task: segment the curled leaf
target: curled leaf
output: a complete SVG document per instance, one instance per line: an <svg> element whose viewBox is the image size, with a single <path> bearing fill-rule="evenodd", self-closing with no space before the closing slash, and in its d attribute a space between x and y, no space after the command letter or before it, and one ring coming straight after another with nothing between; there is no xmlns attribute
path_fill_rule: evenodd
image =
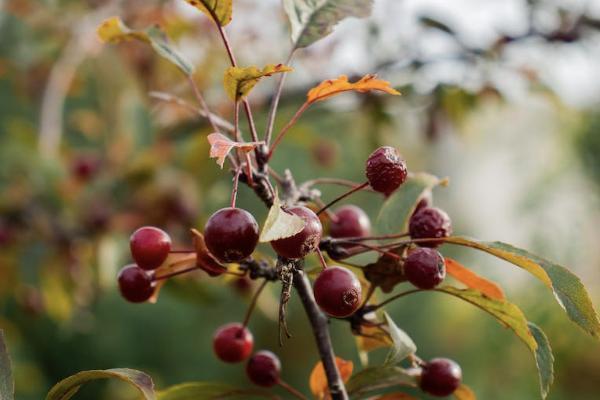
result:
<svg viewBox="0 0 600 400"><path fill-rule="evenodd" d="M495 283L487 279L482 277L453 259L445 258L446 271L451 276L468 287L479 291L489 297L504 301L505 297L503 290Z"/></svg>
<svg viewBox="0 0 600 400"><path fill-rule="evenodd" d="M328 383L323 364L320 360L312 370L309 380L310 389L315 398L320 400L329 399L331 398L328 390ZM340 373L341 378L344 383L348 381L353 371L353 365L352 361L348 361L336 356L336 364Z"/></svg>
<svg viewBox="0 0 600 400"><path fill-rule="evenodd" d="M368 75L365 76L358 81L353 83L349 81L347 76L342 75L336 79L326 80L310 90L307 96L307 103L310 104L327 99L344 92L353 91L364 93L371 91L380 91L394 95L400 95L400 92L397 91L390 87L390 83L379 79L374 75Z"/></svg>
<svg viewBox="0 0 600 400"><path fill-rule="evenodd" d="M232 100L237 101L247 96L257 83L264 77L269 77L276 73L281 73L294 71L291 67L281 64L270 64L261 69L257 68L256 66L244 67L229 67L224 74L224 87L227 94Z"/></svg>
<svg viewBox="0 0 600 400"><path fill-rule="evenodd" d="M230 23L232 19L233 0L184 0L189 4L203 12L221 26L224 26Z"/></svg>
<svg viewBox="0 0 600 400"><path fill-rule="evenodd" d="M124 24L120 17L114 16L105 20L98 26L97 31L99 38L106 43L117 43L129 40L140 40L148 43L151 42L146 33L132 30Z"/></svg>
<svg viewBox="0 0 600 400"><path fill-rule="evenodd" d="M211 276L216 276L220 275L226 271L226 267L217 260L209 251L205 243L204 236L200 232L195 229L191 229L191 231L194 236L194 245L196 252L196 265L200 268L206 272Z"/></svg>
<svg viewBox="0 0 600 400"><path fill-rule="evenodd" d="M260 235L259 240L261 243L270 242L275 240L287 238L293 236L303 230L306 223L301 217L287 212L282 209L280 201L277 194L274 199L274 202L270 209Z"/></svg>
<svg viewBox="0 0 600 400"><path fill-rule="evenodd" d="M389 334L393 342L393 346L387 356L384 364L394 365L399 363L410 355L416 353L417 347L411 338L401 329L397 326L387 313L384 313L384 317L389 331Z"/></svg>
<svg viewBox="0 0 600 400"><path fill-rule="evenodd" d="M210 151L210 158L217 158L217 163L222 169L226 157L233 148L238 148L246 152L251 151L258 146L265 143L263 142L236 142L219 133L213 133L208 135L208 141L211 146Z"/></svg>

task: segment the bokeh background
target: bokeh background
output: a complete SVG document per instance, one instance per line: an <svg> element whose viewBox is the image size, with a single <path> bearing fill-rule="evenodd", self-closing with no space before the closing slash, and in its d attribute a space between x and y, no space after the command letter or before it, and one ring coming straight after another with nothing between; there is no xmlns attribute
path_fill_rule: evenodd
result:
<svg viewBox="0 0 600 400"><path fill-rule="evenodd" d="M139 42L106 47L99 43L94 29L106 16L121 15L132 28L160 23L197 68L196 78L214 111L229 118L232 109L220 86L227 60L209 20L182 1L136 0L0 0L0 326L6 331L13 360L18 400L41 399L53 383L80 370L130 366L150 373L159 388L188 380L214 380L248 384L241 366L220 364L211 352L211 335L219 324L243 318L251 287L230 279L211 280L201 273L168 282L157 304L132 305L122 300L116 289L116 272L129 261L128 236L139 225L154 224L168 231L180 246L189 245L189 227L201 228L209 215L228 202L231 177L208 158L207 125L184 108L152 98L150 91L169 92L193 102L190 91L176 69ZM435 204L450 212L455 232L483 239L500 240L524 247L569 267L584 280L596 305L600 305L600 107L600 0L376 0L372 18L344 21L332 35L299 54L287 82L277 127L293 114L312 85L342 73L354 77L376 72L403 92L402 98L348 94L311 109L290 133L272 164L278 172L289 166L299 181L325 175L362 181L364 158L379 144L398 146L412 171L427 171L450 179L450 187L435 189ZM477 308L440 294L421 294L399 300L389 311L398 324L416 340L421 357L448 356L463 365L465 382L483 399L536 399L539 393L534 361L522 342ZM528 274L508 264L463 249L443 248L443 252L502 284L511 300L547 332L556 356L556 379L549 399L597 399L600 394L600 345L570 323L550 293ZM234 22L228 27L238 58L246 65L285 61L290 46L287 21L278 0L235 0ZM279 349L276 323L277 287L263 296L251 324L259 348L270 348L282 357L284 379L308 392L308 374L318 359L302 308L293 298L289 316L294 337ZM123 384L106 382L85 387L76 398L123 400L136 398ZM337 354L360 365L353 337L344 323L334 322L332 326ZM274 81L264 81L250 96L262 132ZM375 219L382 199L366 192L351 198ZM263 221L266 212L245 187L238 202ZM334 197L341 189L324 187L324 198ZM383 354L372 354L375 363Z"/></svg>

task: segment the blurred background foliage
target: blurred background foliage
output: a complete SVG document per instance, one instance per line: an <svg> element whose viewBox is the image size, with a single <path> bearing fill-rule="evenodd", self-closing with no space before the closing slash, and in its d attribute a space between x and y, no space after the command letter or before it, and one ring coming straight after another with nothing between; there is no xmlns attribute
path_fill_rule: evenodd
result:
<svg viewBox="0 0 600 400"><path fill-rule="evenodd" d="M168 231L180 247L190 246L189 227L201 228L208 215L228 202L231 177L208 158L207 124L182 107L150 97L148 91L168 92L193 101L177 70L137 42L104 48L95 37L95 27L104 17L121 14L129 26L140 28L159 22L197 67L196 77L214 111L229 118L232 110L220 87L227 59L208 20L181 1L43 0L0 0L0 325L7 333L16 375L17 399L41 399L52 384L80 370L130 366L151 373L159 388L189 380L246 381L242 367L218 363L211 349L211 335L219 324L242 318L253 284L227 279L210 280L201 273L168 282L157 304L132 305L119 298L115 274L128 260L128 235L139 225L157 225ZM597 306L600 302L599 194L600 190L600 6L599 1L435 1L377 0L372 18L343 22L334 35L298 55L295 72L289 76L277 127L294 113L310 85L343 72L355 77L375 71L404 92L401 98L347 95L309 111L290 133L271 164L278 172L290 167L298 181L325 175L362 181L364 158L380 143L399 147L411 168L450 177L451 187L436 189L435 203L450 212L456 233L511 242L568 266L585 281ZM534 361L521 342L476 308L439 294L421 294L401 300L389 310L395 321L417 341L421 357L448 356L462 364L466 381L482 399L534 399L538 392ZM597 399L600 392L600 346L568 322L551 299L551 294L520 269L467 250L446 248L442 251L501 283L514 302L548 333L556 355L556 379L550 399ZM289 49L287 24L278 0L236 0L231 38L243 64L281 62ZM263 297L251 325L258 348L270 348L283 358L283 378L307 392L308 374L318 359L303 311L294 299L289 314L293 338L280 349L275 320L277 288ZM77 398L124 400L136 397L119 383L98 383L84 388ZM337 354L360 365L354 341L345 323L332 322ZM251 96L260 132L264 128L273 82L262 83ZM382 199L362 192L351 199L375 219ZM238 202L263 221L266 212L245 187ZM323 186L324 198L333 197L340 189Z"/></svg>

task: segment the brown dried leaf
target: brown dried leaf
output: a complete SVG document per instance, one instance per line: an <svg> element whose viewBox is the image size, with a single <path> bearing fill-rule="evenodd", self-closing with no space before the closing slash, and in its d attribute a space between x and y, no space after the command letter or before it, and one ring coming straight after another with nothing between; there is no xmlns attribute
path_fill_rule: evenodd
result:
<svg viewBox="0 0 600 400"><path fill-rule="evenodd" d="M208 141L211 146L210 151L210 158L217 158L217 163L222 169L226 157L233 148L238 148L246 152L251 151L258 146L264 144L264 142L236 142L219 133L213 133L208 135Z"/></svg>

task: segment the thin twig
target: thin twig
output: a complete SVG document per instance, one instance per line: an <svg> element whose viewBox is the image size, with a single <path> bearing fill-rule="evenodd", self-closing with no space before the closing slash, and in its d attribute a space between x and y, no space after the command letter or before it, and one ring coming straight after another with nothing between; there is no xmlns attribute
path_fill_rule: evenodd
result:
<svg viewBox="0 0 600 400"><path fill-rule="evenodd" d="M412 290L406 291L398 294L387 299L381 303L377 305L370 306L372 311L374 311L385 306L393 301L411 294L421 292L425 290L421 289L414 289Z"/></svg>
<svg viewBox="0 0 600 400"><path fill-rule="evenodd" d="M267 146L269 146L271 139L278 107L286 77L287 74L281 74L278 78L277 87L276 92L271 104L268 116L267 128L265 136L265 141ZM293 49L285 62L286 66L290 66L295 53L295 49Z"/></svg>
<svg viewBox="0 0 600 400"><path fill-rule="evenodd" d="M197 100L201 108L204 112L205 116L215 132L220 132L219 128L214 120L206 102L199 89L195 81L191 75L187 76L188 81Z"/></svg>
<svg viewBox="0 0 600 400"><path fill-rule="evenodd" d="M278 134L271 147L268 154L267 159L269 161L272 156L274 151L277 147L287 132L297 121L300 117L306 110L311 103L305 102L299 109L289 122L286 124Z"/></svg>
<svg viewBox="0 0 600 400"><path fill-rule="evenodd" d="M241 173L240 169L237 169L234 174L232 191L231 196L230 206L231 208L235 208L236 204L238 190L239 184L239 177Z"/></svg>
<svg viewBox="0 0 600 400"><path fill-rule="evenodd" d="M319 215L320 214L338 202L354 193L361 190L365 188L369 185L369 184L368 180L367 182L355 187L343 194L339 196L333 200L328 203L323 207L315 214Z"/></svg>
<svg viewBox="0 0 600 400"><path fill-rule="evenodd" d="M279 385L293 396L299 399L304 400L309 400L303 394L284 381L280 379L279 384Z"/></svg>

